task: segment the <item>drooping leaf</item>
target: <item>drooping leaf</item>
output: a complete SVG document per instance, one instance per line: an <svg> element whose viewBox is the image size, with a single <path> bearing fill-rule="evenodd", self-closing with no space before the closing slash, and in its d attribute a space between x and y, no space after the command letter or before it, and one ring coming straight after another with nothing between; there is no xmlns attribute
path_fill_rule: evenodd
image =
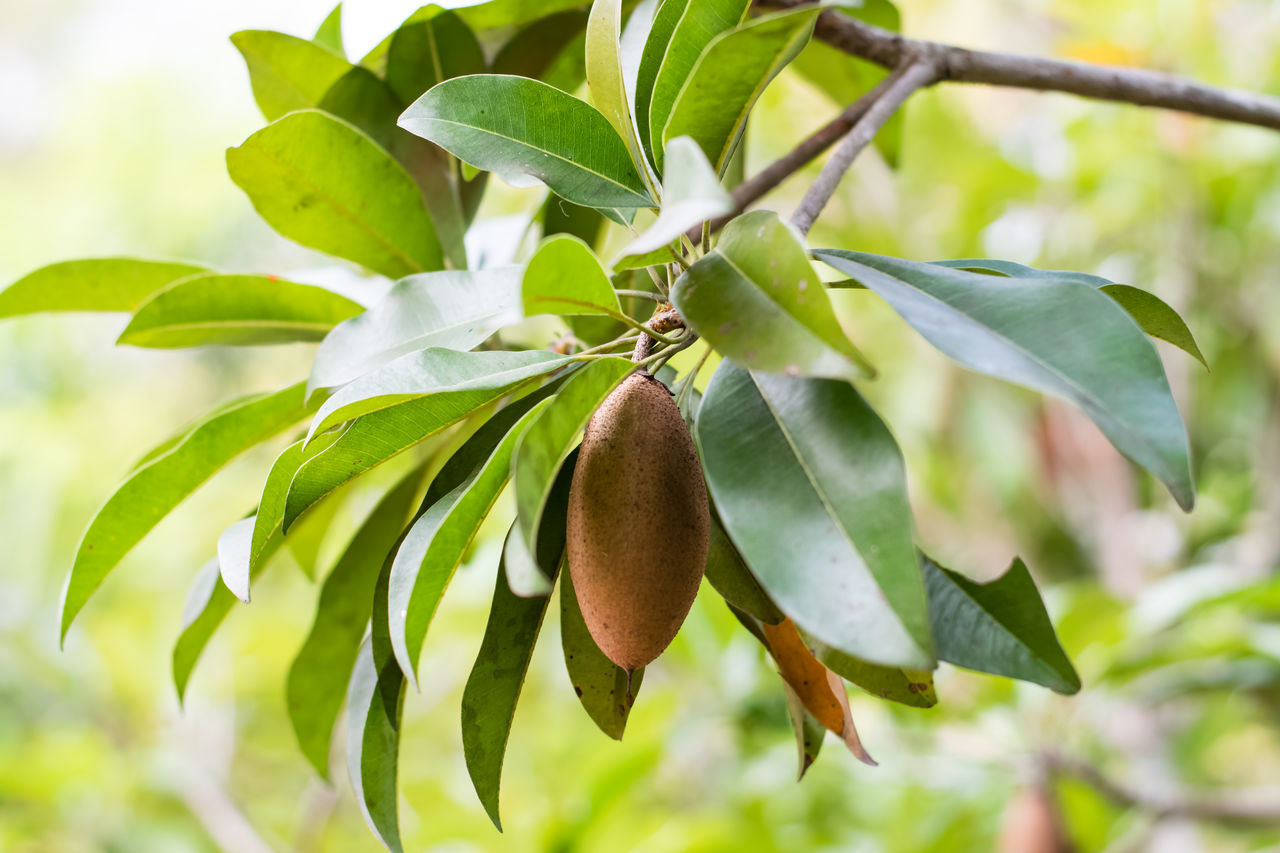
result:
<svg viewBox="0 0 1280 853"><path fill-rule="evenodd" d="M321 406L312 425L310 435L315 435L345 421L376 411L438 395L465 396L486 402L519 385L546 375L573 362L572 356L563 356L544 350L462 352L441 348L430 348L403 357L343 387Z"/></svg>
<svg viewBox="0 0 1280 853"><path fill-rule="evenodd" d="M217 551L220 575L224 584L231 593L247 604L250 600L250 581L251 547L256 517L250 516L236 522L226 529L219 538L217 545Z"/></svg>
<svg viewBox="0 0 1280 853"><path fill-rule="evenodd" d="M607 658L592 639L580 610L568 571L561 570L560 578L561 641L566 668L570 681L583 708L601 731L615 740L622 739L629 714L641 685L644 669L640 668L630 675Z"/></svg>
<svg viewBox="0 0 1280 853"><path fill-rule="evenodd" d="M783 686L786 694L788 713L791 720L798 747L798 764L797 781L800 781L819 755L826 732L825 727L805 707L800 697L785 681Z"/></svg>
<svg viewBox="0 0 1280 853"><path fill-rule="evenodd" d="M593 360L568 379L552 402L523 434L515 453L513 476L519 522L529 551L539 554L537 538L542 516L560 469L573 447L576 438L596 409L608 395L636 366L626 358L610 357Z"/></svg>
<svg viewBox="0 0 1280 853"><path fill-rule="evenodd" d="M220 572L219 559L215 557L203 566L193 580L188 592L182 615L182 630L172 653L172 673L179 701L183 701L191 673L203 649L216 628L235 602L235 598L223 584L219 583Z"/></svg>
<svg viewBox="0 0 1280 853"><path fill-rule="evenodd" d="M319 110L303 110L286 115L226 152L231 179L245 191L261 216L282 235L308 247L359 263L390 278L398 278L443 267L442 249L415 182L402 166L373 140L348 123Z"/></svg>
<svg viewBox="0 0 1280 853"><path fill-rule="evenodd" d="M544 556L541 560L530 551L518 521L512 525L504 551L504 566L508 584L514 594L523 597L545 596L552 592L560 552L564 550L567 538L567 515L570 489L579 449L575 447L562 464L546 501L539 525L537 539L538 553Z"/></svg>
<svg viewBox="0 0 1280 853"><path fill-rule="evenodd" d="M267 121L273 121L290 112L315 107L334 82L352 67L343 57L314 41L272 31L260 30L244 30L231 35L231 41L243 56L248 67L254 98Z"/></svg>
<svg viewBox="0 0 1280 853"><path fill-rule="evenodd" d="M1002 576L983 585L942 567L925 557L923 561L929 601L929 610L939 659L973 670L1036 683L1063 694L1075 694L1081 687L1080 678L1058 640L1030 573L1021 559L1016 559Z"/></svg>
<svg viewBox="0 0 1280 853"><path fill-rule="evenodd" d="M466 550L508 479L513 452L521 435L550 401L542 400L522 415L494 447L488 458L462 482L437 500L414 523L396 553L391 571L389 589L391 640L396 657L407 679L416 686L416 665L427 631L442 597Z"/></svg>
<svg viewBox="0 0 1280 853"><path fill-rule="evenodd" d="M206 272L205 268L191 264L116 257L60 262L35 270L0 292L0 318L44 312L132 312L159 291L186 277Z"/></svg>
<svg viewBox="0 0 1280 853"><path fill-rule="evenodd" d="M322 22L312 39L315 43L329 50L338 56L345 57L345 51L343 43L342 24L342 3L338 3Z"/></svg>
<svg viewBox="0 0 1280 853"><path fill-rule="evenodd" d="M562 233L545 239L529 262L522 282L522 296L525 315L542 314L583 315L602 314L614 317L621 316L621 307L608 275L588 245L576 237Z"/></svg>
<svg viewBox="0 0 1280 853"><path fill-rule="evenodd" d="M307 450L305 441L297 441L279 454L268 473L261 496L252 535L248 558L248 570L251 578L261 569L267 552L266 546L269 540L281 533L287 495L293 478L306 459L327 447L338 436L327 436Z"/></svg>
<svg viewBox="0 0 1280 853"><path fill-rule="evenodd" d="M709 219L729 213L735 208L732 198L721 185L712 166L696 143L688 137L676 137L667 143L662 203L657 220L622 251L625 257L643 256L659 250L678 239L690 229Z"/></svg>
<svg viewBox="0 0 1280 853"><path fill-rule="evenodd" d="M83 536L62 596L60 638L64 639L72 620L115 565L165 516L212 475L245 450L268 439L304 418L307 413L303 403L303 387L300 383L275 393L251 396L197 424L178 444L133 472L100 509Z"/></svg>
<svg viewBox="0 0 1280 853"><path fill-rule="evenodd" d="M549 85L528 78L500 75L473 75L444 81L415 101L400 118L400 126L431 141L473 166L519 183L521 175L532 176L569 201L596 208L639 208L653 205L623 143L605 117L589 105Z"/></svg>
<svg viewBox="0 0 1280 853"><path fill-rule="evenodd" d="M710 540L705 575L708 582L728 603L763 622L776 624L786 618L753 576L725 531L717 515L713 513L711 517Z"/></svg>
<svg viewBox="0 0 1280 853"><path fill-rule="evenodd" d="M243 346L320 340L337 324L364 311L362 305L324 288L281 280L273 276L206 273L188 277L159 292L141 306L120 336L118 343L144 347L169 348L211 345Z"/></svg>
<svg viewBox="0 0 1280 853"><path fill-rule="evenodd" d="M649 184L649 169L632 116L630 101L624 80L620 41L622 28L623 0L594 0L587 26L585 49L585 71L592 104L603 114L626 145L638 174L645 184Z"/></svg>
<svg viewBox="0 0 1280 853"><path fill-rule="evenodd" d="M913 707L928 708L938 704L932 673L927 671L899 669L872 664L847 655L811 637L804 636L806 644L818 660L841 677L877 697Z"/></svg>
<svg viewBox="0 0 1280 853"><path fill-rule="evenodd" d="M512 266L478 271L443 271L409 277L397 283L385 298L364 313L341 324L329 334L318 348L309 383L311 389L339 386L403 356L432 346L469 351L502 326L519 320L521 268Z"/></svg>
<svg viewBox="0 0 1280 853"><path fill-rule="evenodd" d="M463 692L461 718L464 755L473 786L493 823L500 831L499 792L502 766L515 710L535 644L549 601L548 597L522 598L513 594L507 584L504 569L500 566L496 576L492 605L479 652Z"/></svg>
<svg viewBox="0 0 1280 853"><path fill-rule="evenodd" d="M411 517L423 477L422 468L410 473L382 497L359 527L321 587L312 628L290 666L286 681L286 708L301 750L321 777L328 778L330 742L362 639L371 615L377 576Z"/></svg>
<svg viewBox="0 0 1280 853"><path fill-rule="evenodd" d="M796 56L809 38L821 7L813 5L760 17L714 38L702 53L676 98L662 134L664 145L681 136L690 136L710 161L717 175L723 174L746 126L747 117L760 95L777 74Z"/></svg>
<svg viewBox="0 0 1280 853"><path fill-rule="evenodd" d="M1190 330L1175 310L1153 293L1128 285L1115 283L1103 277L1084 273L1054 270L1040 270L1010 261L987 259L958 259L933 263L947 267L996 274L1014 278L1073 280L1099 289L1121 305L1148 335L1166 341L1192 356L1207 368L1207 363Z"/></svg>
<svg viewBox="0 0 1280 853"><path fill-rule="evenodd" d="M375 655L373 641L366 641L359 650L347 694L346 748L348 771L354 795L368 826L391 853L402 853L398 822L397 795L398 754L405 682L394 660L387 655Z"/></svg>
<svg viewBox="0 0 1280 853"><path fill-rule="evenodd" d="M1057 396L1080 407L1120 451L1162 480L1184 510L1190 511L1195 501L1187 436L1157 352L1130 317L1115 302L1093 288L1074 280L1015 280L893 258L839 250L819 250L816 256L874 291L940 351L970 369Z"/></svg>
<svg viewBox="0 0 1280 853"><path fill-rule="evenodd" d="M923 580L915 547L901 454L887 428L849 383L831 380L790 378L750 373L723 361L706 389L698 415L696 433L709 488L724 527L750 569L777 607L812 635L850 655L888 666L929 669L933 661Z"/></svg>
<svg viewBox="0 0 1280 853"><path fill-rule="evenodd" d="M677 280L670 297L687 323L728 358L749 369L778 373L845 379L870 373L870 366L845 335L799 236L771 210L746 213L726 225L716 248L693 265Z"/></svg>
<svg viewBox="0 0 1280 853"><path fill-rule="evenodd" d="M442 80L460 76L483 73L487 67L483 51L472 29L454 12L441 10L427 19L406 24L394 33L387 54L386 81L403 103L410 103Z"/></svg>
<svg viewBox="0 0 1280 853"><path fill-rule="evenodd" d="M681 91L690 77L701 55L715 37L738 26L745 18L750 6L750 0L690 0L686 4L678 1L674 5L684 7L667 40L661 61L654 77L648 107L648 126L649 152L659 172L663 172L662 157L663 132ZM662 36L656 20L650 39ZM646 70L642 59L641 74ZM664 17L660 10L658 18Z"/></svg>

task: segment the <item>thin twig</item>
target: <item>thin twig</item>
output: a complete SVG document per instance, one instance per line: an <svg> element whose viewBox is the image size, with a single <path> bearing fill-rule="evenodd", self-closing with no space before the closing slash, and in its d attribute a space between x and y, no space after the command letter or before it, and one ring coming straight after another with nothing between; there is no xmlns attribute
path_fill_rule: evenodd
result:
<svg viewBox="0 0 1280 853"><path fill-rule="evenodd" d="M840 50L889 68L896 68L906 59L919 56L937 68L939 81L965 82L1069 93L1085 97L1181 111L1212 118L1280 130L1280 98L1238 90L1213 87L1182 77L1139 69L1099 65L1005 53L971 50L942 43L908 38L830 10L819 15L814 35ZM791 8L809 4L810 0L755 0L758 8Z"/></svg>
<svg viewBox="0 0 1280 853"><path fill-rule="evenodd" d="M803 198L791 220L793 225L803 234L807 234L819 214L834 194L841 180L855 159L912 93L937 81L937 70L928 60L909 58L891 74L887 85L845 136Z"/></svg>

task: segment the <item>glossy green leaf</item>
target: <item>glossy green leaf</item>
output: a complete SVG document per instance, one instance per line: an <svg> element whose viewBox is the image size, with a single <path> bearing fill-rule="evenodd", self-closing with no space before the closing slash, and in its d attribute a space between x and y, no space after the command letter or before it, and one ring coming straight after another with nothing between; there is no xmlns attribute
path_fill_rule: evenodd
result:
<svg viewBox="0 0 1280 853"><path fill-rule="evenodd" d="M0 318L45 312L132 312L154 295L180 279L206 272L205 268L190 264L117 257L60 262L35 270L0 292Z"/></svg>
<svg viewBox="0 0 1280 853"><path fill-rule="evenodd" d="M518 183L523 175L533 176L568 201L597 208L635 208L653 205L623 143L604 116L588 104L549 85L526 78L502 75L474 75L447 80L430 90L407 109L399 121L402 127L431 141L481 170L492 171Z"/></svg>
<svg viewBox="0 0 1280 853"><path fill-rule="evenodd" d="M615 740L622 739L629 714L641 685L645 668L640 668L630 675L607 658L592 639L580 610L568 571L560 570L560 605L562 650L569 679L583 708L601 731Z"/></svg>
<svg viewBox="0 0 1280 853"><path fill-rule="evenodd" d="M494 448L490 456L465 480L430 506L414 524L396 553L390 577L390 635L397 659L408 680L416 686L416 665L428 629L444 593L465 552L509 477L512 454L521 435L550 401L542 400L521 417Z"/></svg>
<svg viewBox="0 0 1280 853"><path fill-rule="evenodd" d="M172 654L172 673L179 701L183 700L190 676L201 653L219 624L236 601L225 585L219 582L220 574L219 559L215 557L203 566L192 581L183 607L181 632Z"/></svg>
<svg viewBox="0 0 1280 853"><path fill-rule="evenodd" d="M542 516L559 471L594 411L637 365L624 358L610 357L592 360L568 379L551 404L524 434L516 450L514 464L514 480L518 517L528 550L538 554L537 538Z"/></svg>
<svg viewBox="0 0 1280 853"><path fill-rule="evenodd" d="M317 108L350 123L385 149L391 150L393 134L401 132L395 124L403 105L385 82L368 69L360 66L354 66L331 86L317 104Z"/></svg>
<svg viewBox="0 0 1280 853"><path fill-rule="evenodd" d="M794 690L784 682L783 687L786 695L788 712L796 739L798 751L798 764L797 781L801 781L807 771L817 759L825 738L826 728L804 706L803 702Z"/></svg>
<svg viewBox="0 0 1280 853"><path fill-rule="evenodd" d="M918 708L928 708L938 704L932 671L906 670L869 663L843 653L809 636L805 636L805 640L817 660L846 680L879 698Z"/></svg>
<svg viewBox="0 0 1280 853"><path fill-rule="evenodd" d="M133 472L100 509L83 536L63 593L60 622L60 637L64 639L72 620L112 569L165 516L210 477L239 454L299 422L307 413L303 403L303 386L299 384L275 393L251 396L197 424L178 444Z"/></svg>
<svg viewBox="0 0 1280 853"><path fill-rule="evenodd" d="M661 256L650 256L677 240L690 229L707 220L732 212L735 206L730 195L721 185L715 171L697 144L689 137L679 137L668 141L666 151L666 168L663 183L663 199L657 220L623 250L624 258L645 257L656 263Z"/></svg>
<svg viewBox="0 0 1280 853"><path fill-rule="evenodd" d="M586 78L592 104L603 114L626 145L638 174L646 185L650 185L649 167L637 134L624 81L620 41L622 28L623 0L594 0L588 21L585 48L585 66Z"/></svg>
<svg viewBox="0 0 1280 853"><path fill-rule="evenodd" d="M486 2L460 9L457 13L476 31L511 26L519 26L540 18L585 5L588 0L490 0Z"/></svg>
<svg viewBox="0 0 1280 853"><path fill-rule="evenodd" d="M750 569L777 607L813 636L846 653L881 665L926 669L933 664L924 586L914 545L902 455L887 428L849 383L754 374L723 361L705 391L695 427L708 485L724 527Z"/></svg>
<svg viewBox="0 0 1280 853"><path fill-rule="evenodd" d="M669 36L653 81L647 108L649 151L659 172L663 172L661 147L663 140L663 132L681 91L690 77L701 55L715 37L738 26L746 17L751 0L690 0L686 4L678 1L672 5L684 7ZM662 38L657 18L650 39ZM642 59L641 74L645 74L645 65ZM658 19L663 18L663 11L659 11Z"/></svg>
<svg viewBox="0 0 1280 853"><path fill-rule="evenodd" d="M288 114L227 151L227 165L233 181L244 190L261 216L281 234L303 245L358 263L393 279L443 267L442 250L416 184L404 168L379 145L350 124L318 110L305 110Z"/></svg>
<svg viewBox="0 0 1280 853"><path fill-rule="evenodd" d="M343 43L342 22L342 3L340 2L332 10L322 22L313 37L312 41L339 56L345 57L345 51Z"/></svg>
<svg viewBox="0 0 1280 853"><path fill-rule="evenodd" d="M328 776L330 744L359 648L372 612L374 589L382 566L392 552L414 510L424 471L420 469L411 472L381 498L359 527L322 585L311 630L291 664L286 680L286 708L302 751L322 778Z"/></svg>
<svg viewBox="0 0 1280 853"><path fill-rule="evenodd" d="M1015 262L987 259L959 259L933 263L943 266L980 272L986 272L1016 278L1071 280L1098 288L1119 303L1148 335L1166 341L1192 356L1208 369L1207 363L1192 333L1178 313L1155 294L1129 285L1114 283L1103 277L1077 272L1035 269Z"/></svg>
<svg viewBox="0 0 1280 853"><path fill-rule="evenodd" d="M713 513L711 519L709 548L705 572L706 579L712 586L729 604L763 622L777 624L786 618L773 602L755 578L725 531L717 514Z"/></svg>
<svg viewBox="0 0 1280 853"><path fill-rule="evenodd" d="M546 79L550 71L554 73L559 58L582 38L588 15L584 10L572 9L536 19L518 31L504 44L495 57L492 66L492 73L527 77L550 82Z"/></svg>
<svg viewBox="0 0 1280 853"><path fill-rule="evenodd" d="M492 605L479 652L463 692L461 718L464 755L468 771L476 791L494 825L500 830L499 793L502 766L517 703L549 601L549 597L521 598L512 593L506 581L504 568L500 566L496 576Z"/></svg>
<svg viewBox="0 0 1280 853"><path fill-rule="evenodd" d="M403 677L390 654L375 654L375 643L366 640L358 652L347 694L346 750L349 777L356 801L369 827L391 853L402 853L398 822L397 794L398 755L405 685Z"/></svg>
<svg viewBox="0 0 1280 853"><path fill-rule="evenodd" d="M551 593L559 561L567 540L567 517L569 494L579 449L575 448L565 459L548 495L538 527L537 546L540 559L530 551L518 521L512 524L505 546L504 568L508 583L513 593L522 597L546 596Z"/></svg>
<svg viewBox="0 0 1280 853"><path fill-rule="evenodd" d="M460 76L483 73L486 68L484 53L472 29L454 12L442 10L427 19L403 25L394 33L388 50L386 66L386 81L403 103L410 103L442 80Z"/></svg>
<svg viewBox="0 0 1280 853"><path fill-rule="evenodd" d="M536 379L572 363L573 358L542 350L460 352L441 348L431 348L417 353L412 353L343 387L321 406L313 422L309 435L315 435L352 418L435 395L453 395L482 392L486 401L532 379Z"/></svg>
<svg viewBox="0 0 1280 853"><path fill-rule="evenodd" d="M656 11L643 45L636 71L635 89L633 96L634 115L641 145L653 163L649 120L654 84L676 27L687 8L690 0L662 0Z"/></svg>
<svg viewBox="0 0 1280 853"><path fill-rule="evenodd" d="M352 67L341 55L313 41L268 30L247 30L232 34L231 41L242 55L248 67L254 98L265 118L271 122L290 112L315 107L334 82Z"/></svg>
<svg viewBox="0 0 1280 853"><path fill-rule="evenodd" d="M281 280L273 276L206 273L189 277L158 293L140 307L120 336L118 343L144 347L169 348L214 345L238 346L320 340L337 324L365 310L360 304L324 288Z"/></svg>
<svg viewBox="0 0 1280 853"><path fill-rule="evenodd" d="M1066 280L1015 280L893 258L839 250L820 250L816 256L874 291L940 351L970 369L1060 397L1079 406L1120 451L1162 480L1183 509L1189 511L1195 502L1187 436L1157 352L1130 317L1114 301L1082 282Z"/></svg>
<svg viewBox="0 0 1280 853"><path fill-rule="evenodd" d="M287 495L293 478L297 471L310 455L314 455L329 445L337 436L327 436L317 445L313 444L310 451L304 449L306 442L301 440L291 445L279 454L268 473L259 502L248 557L248 568L250 577L256 575L263 565L267 551L266 547L269 540L281 533Z"/></svg>
<svg viewBox="0 0 1280 853"><path fill-rule="evenodd" d="M525 315L543 314L584 315L602 314L614 317L621 317L621 307L609 277L590 247L580 239L563 233L545 239L529 262L522 282L522 296Z"/></svg>
<svg viewBox="0 0 1280 853"><path fill-rule="evenodd" d="M868 374L871 367L843 333L832 306L799 236L773 212L760 210L742 215L726 225L716 249L699 260L677 280L670 297L688 324L727 357L750 370L843 379Z"/></svg>
<svg viewBox="0 0 1280 853"><path fill-rule="evenodd" d="M820 7L813 5L756 18L736 29L723 33L712 40L702 53L676 98L661 137L665 145L682 136L690 136L707 156L717 175L723 174L746 126L747 117L765 88L798 53L809 39Z"/></svg>
<svg viewBox="0 0 1280 853"><path fill-rule="evenodd" d="M1058 640L1030 573L1020 559L1016 559L1002 576L985 584L979 584L957 573L941 567L926 557L924 563L930 615L939 659L973 670L1033 682L1065 694L1077 693L1081 685L1079 677Z"/></svg>
<svg viewBox="0 0 1280 853"><path fill-rule="evenodd" d="M471 350L498 329L521 319L520 304L521 269L512 265L478 271L443 271L408 277L394 285L388 295L363 314L337 326L318 348L309 383L311 389L339 386L405 355L431 347Z"/></svg>

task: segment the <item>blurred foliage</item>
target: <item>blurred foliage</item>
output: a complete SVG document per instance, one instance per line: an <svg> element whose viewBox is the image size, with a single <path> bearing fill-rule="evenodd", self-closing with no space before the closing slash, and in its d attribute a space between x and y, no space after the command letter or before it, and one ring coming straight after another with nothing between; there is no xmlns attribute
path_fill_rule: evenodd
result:
<svg viewBox="0 0 1280 853"><path fill-rule="evenodd" d="M940 706L925 712L852 697L860 731L879 769L830 748L799 786L784 696L755 643L712 596L702 597L671 651L651 669L621 745L593 730L572 698L554 641L537 649L507 755L505 836L495 834L466 781L457 729L458 698L477 646L509 507L494 514L440 615L422 660L423 692L408 697L402 769L404 839L409 850L942 851L991 849L1002 810L1038 750L1050 745L1141 787L1280 786L1280 318L1280 135L1163 113L1023 92L946 86L917 96L908 110L897 172L870 154L857 164L812 238L915 259L990 255L1044 267L1089 270L1152 290L1186 315L1213 372L1161 345L1193 442L1201 504L1191 517L1114 453L1087 422L1051 403L953 368L866 291L838 295L844 321L886 379L866 390L905 448L922 543L944 563L985 579L1020 553L1045 587L1056 626L1086 685L1075 698L944 668L937 677ZM339 778L337 795L317 780L296 748L283 711L282 676L307 630L316 589L299 571L271 574L214 645L180 710L167 675L184 589L224 527L250 506L271 447L233 464L130 554L59 652L54 604L80 530L120 476L149 446L239 388L275 388L307 364L301 348L158 353L109 348L118 326L112 319L29 317L0 328L0 850L21 852L250 850L240 820L277 851L377 850ZM225 32L254 25L308 31L329 11L319 2L276 13L243 1L196 13L148 0L21 3L0 1L0 68L19 94L0 120L0 281L62 258L121 252L200 259L235 270L314 267L318 258L273 236L225 178L220 153L258 125L249 91ZM905 30L961 43L1154 67L1253 90L1280 90L1280 19L1263 0L1105 3L1100 0L903 0ZM1057 790L1079 849L1247 851L1280 844L1280 832L1149 821L1072 780ZM746 172L760 168L838 107L791 72L764 95L770 122L752 127ZM536 192L492 192L481 215L536 214ZM368 502L356 493L341 510L321 551L330 561ZM817 165L765 201L789 211Z"/></svg>

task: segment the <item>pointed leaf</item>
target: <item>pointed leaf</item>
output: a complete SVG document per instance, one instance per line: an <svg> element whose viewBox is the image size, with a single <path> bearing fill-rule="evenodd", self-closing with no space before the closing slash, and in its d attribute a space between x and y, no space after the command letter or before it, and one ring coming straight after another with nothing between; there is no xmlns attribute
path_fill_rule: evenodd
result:
<svg viewBox="0 0 1280 853"><path fill-rule="evenodd" d="M721 185L712 166L696 143L688 137L682 136L669 140L666 151L666 170L663 182L663 201L656 221L623 250L624 257L642 255L659 250L677 240L691 228L707 220L732 212L734 208L732 197Z"/></svg>
<svg viewBox="0 0 1280 853"><path fill-rule="evenodd" d="M246 603L250 602L250 559L252 538L257 516L250 516L234 523L220 536L217 545L217 551L220 575L226 588L240 600Z"/></svg>
<svg viewBox="0 0 1280 853"><path fill-rule="evenodd" d="M159 291L179 280L206 271L203 267L189 264L119 257L78 260L55 263L32 272L0 292L0 318L44 312L100 311L105 312L132 312Z"/></svg>
<svg viewBox="0 0 1280 853"><path fill-rule="evenodd" d="M1075 694L1082 684L1070 660L1060 645L1030 573L1021 559L1015 559L1004 575L984 585L939 566L926 556L924 563L930 614L939 658L965 668L1040 684L1062 694Z"/></svg>
<svg viewBox="0 0 1280 853"><path fill-rule="evenodd" d="M757 579L781 611L814 636L844 652L883 665L925 669L933 667L924 585L915 549L901 453L885 425L849 384L831 380L787 378L747 372L723 361L708 385L699 412L696 432L709 488L725 529Z"/></svg>
<svg viewBox="0 0 1280 853"><path fill-rule="evenodd" d="M1162 480L1184 510L1190 511L1195 502L1187 436L1157 352L1130 317L1102 293L1077 281L1015 280L881 256L837 250L819 250L817 257L872 289L940 351L970 369L1057 396L1080 407L1120 451Z"/></svg>
<svg viewBox="0 0 1280 853"><path fill-rule="evenodd" d="M592 104L603 114L626 145L638 173L648 186L648 167L631 114L630 103L624 80L620 42L623 12L621 0L594 0L588 22L585 48L586 78Z"/></svg>
<svg viewBox="0 0 1280 853"><path fill-rule="evenodd" d="M365 310L360 304L324 288L281 280L273 276L205 273L189 277L158 293L139 308L119 338L118 343L157 348L168 348L213 345L257 345L320 340L337 324Z"/></svg>
<svg viewBox="0 0 1280 853"><path fill-rule="evenodd" d="M622 739L628 717L643 679L644 668L640 668L631 674L608 659L598 647L588 631L571 584L569 572L560 571L561 640L566 669L571 683L584 709L603 733L616 740Z"/></svg>
<svg viewBox="0 0 1280 853"><path fill-rule="evenodd" d="M388 655L375 655L372 642L366 641L359 650L347 694L346 742L348 771L356 801L368 825L382 844L393 853L402 853L397 811L397 785L398 753L405 681L393 658Z"/></svg>
<svg viewBox="0 0 1280 853"><path fill-rule="evenodd" d="M504 565L508 583L513 593L522 597L546 596L551 593L558 563L567 540L567 515L570 489L578 452L576 447L562 464L546 501L539 524L537 539L538 558L530 551L518 521L512 525L506 545Z"/></svg>
<svg viewBox="0 0 1280 853"><path fill-rule="evenodd" d="M317 44L329 50L339 56L345 57L345 52L343 44L342 25L342 3L338 3L322 22L312 40Z"/></svg>
<svg viewBox="0 0 1280 853"><path fill-rule="evenodd" d="M724 228L717 248L698 261L678 279L672 291L672 301L690 326L722 353L745 368L770 372L843 379L865 375L871 368L845 335L799 236L772 211L753 211L735 219Z"/></svg>
<svg viewBox="0 0 1280 853"><path fill-rule="evenodd" d="M655 162L653 157L649 118L654 84L674 32L689 4L689 0L662 0L656 11L642 48L636 71L635 90L633 94L634 113L640 142L651 162Z"/></svg>
<svg viewBox="0 0 1280 853"><path fill-rule="evenodd" d="M549 85L528 78L500 75L474 75L447 80L430 90L407 109L399 121L402 127L439 145L475 167L518 181L520 175L530 175L570 202L598 208L638 208L652 203L623 143L603 116L589 105Z"/></svg>
<svg viewBox="0 0 1280 853"><path fill-rule="evenodd" d="M247 30L232 34L231 41L243 56L248 67L254 98L267 121L273 121L290 112L316 106L330 86L352 67L343 57L313 41L273 31Z"/></svg>
<svg viewBox="0 0 1280 853"><path fill-rule="evenodd" d="M469 774L478 795L493 823L500 831L499 792L502 765L516 707L536 641L549 601L548 597L522 598L513 594L507 584L504 569L500 566L496 576L492 605L479 652L463 693L461 718L464 754Z"/></svg>
<svg viewBox="0 0 1280 853"><path fill-rule="evenodd" d="M481 343L500 327L520 320L520 267L508 266L478 271L443 271L408 277L394 285L386 297L364 313L337 326L319 346L309 382L310 389L340 386L404 355L430 347L469 350Z"/></svg>
<svg viewBox="0 0 1280 853"><path fill-rule="evenodd" d="M531 316L541 314L581 315L603 314L614 317L621 317L621 307L611 281L590 247L577 237L562 234L549 237L543 241L526 268L521 288L525 314Z"/></svg>
<svg viewBox="0 0 1280 853"><path fill-rule="evenodd" d="M690 136L706 155L717 174L723 174L746 125L748 115L763 91L779 72L798 54L810 37L820 6L813 5L757 18L736 29L720 34L706 46L674 103L661 137L665 143L682 136Z"/></svg>
<svg viewBox="0 0 1280 853"><path fill-rule="evenodd" d="M378 144L351 125L319 110L305 110L288 114L227 151L227 165L233 181L245 191L261 216L280 234L308 247L347 259L392 278L442 268L442 250L417 187L410 175Z"/></svg>
<svg viewBox="0 0 1280 853"><path fill-rule="evenodd" d="M877 697L913 707L928 708L938 704L932 673L927 671L898 669L871 664L845 654L811 637L804 636L805 642L818 660L841 677Z"/></svg>
<svg viewBox="0 0 1280 853"><path fill-rule="evenodd" d="M825 727L805 707L799 696L792 687L784 682L783 686L786 694L788 712L797 742L799 763L796 781L801 781L809 768L816 760L820 752L826 732Z"/></svg>
<svg viewBox="0 0 1280 853"><path fill-rule="evenodd" d="M115 565L162 519L200 485L240 453L290 427L306 416L301 383L272 394L250 396L196 425L178 444L133 472L104 505L91 522L80 543L74 563L63 592L60 637L64 639L72 620Z"/></svg>
<svg viewBox="0 0 1280 853"><path fill-rule="evenodd" d="M484 54L475 34L455 12L442 10L428 19L403 25L394 33L387 53L386 80L403 103L410 103L444 79L482 73L487 69Z"/></svg>

